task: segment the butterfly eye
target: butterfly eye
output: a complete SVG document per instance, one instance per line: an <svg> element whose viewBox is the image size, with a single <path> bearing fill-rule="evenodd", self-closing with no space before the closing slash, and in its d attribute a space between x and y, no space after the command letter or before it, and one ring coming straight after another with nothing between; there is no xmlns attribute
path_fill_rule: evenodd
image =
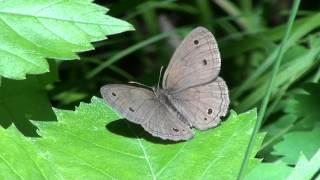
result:
<svg viewBox="0 0 320 180"><path fill-rule="evenodd" d="M178 132L179 132L179 129L173 128L173 131Z"/></svg>
<svg viewBox="0 0 320 180"><path fill-rule="evenodd" d="M135 112L135 110L131 107L129 107L129 109L131 112Z"/></svg>
<svg viewBox="0 0 320 180"><path fill-rule="evenodd" d="M205 59L201 62L203 62L203 65L207 65L207 60Z"/></svg>
<svg viewBox="0 0 320 180"><path fill-rule="evenodd" d="M116 95L113 91L112 94L113 96L117 96Z"/></svg>
<svg viewBox="0 0 320 180"><path fill-rule="evenodd" d="M210 107L207 112L209 116L211 114L212 114L213 111Z"/></svg>
<svg viewBox="0 0 320 180"><path fill-rule="evenodd" d="M194 40L194 44L197 45L199 44L199 41L198 40Z"/></svg>

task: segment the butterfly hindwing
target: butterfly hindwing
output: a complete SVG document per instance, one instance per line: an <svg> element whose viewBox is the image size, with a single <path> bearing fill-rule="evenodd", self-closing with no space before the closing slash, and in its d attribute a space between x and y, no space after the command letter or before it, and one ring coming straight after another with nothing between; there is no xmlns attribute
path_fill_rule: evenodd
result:
<svg viewBox="0 0 320 180"><path fill-rule="evenodd" d="M160 106L160 107L153 110L154 115L151 121L142 125L146 131L150 133L154 136L160 137L163 139L167 139L176 141L185 140L191 139L193 137L193 133L189 126L188 126L178 119L174 114L169 112L165 106L161 105Z"/></svg>
<svg viewBox="0 0 320 180"><path fill-rule="evenodd" d="M171 94L172 101L179 110L195 128L202 130L217 126L219 124L221 116L225 116L227 112L229 103L228 89L226 83L219 76L216 80L209 83L208 84L186 89L177 93Z"/></svg>

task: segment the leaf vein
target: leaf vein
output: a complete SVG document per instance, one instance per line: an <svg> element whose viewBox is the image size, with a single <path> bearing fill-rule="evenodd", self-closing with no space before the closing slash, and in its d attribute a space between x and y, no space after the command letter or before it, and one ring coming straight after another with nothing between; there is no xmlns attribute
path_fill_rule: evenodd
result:
<svg viewBox="0 0 320 180"><path fill-rule="evenodd" d="M132 157L142 159L144 158L141 156L130 153L128 153L126 152L113 149L114 148L106 147L102 146L95 143L93 143L77 136L74 134L70 132L65 131L64 133L69 134L69 135L74 137L84 142L95 146L96 147L109 151L116 152L120 154L126 155Z"/></svg>

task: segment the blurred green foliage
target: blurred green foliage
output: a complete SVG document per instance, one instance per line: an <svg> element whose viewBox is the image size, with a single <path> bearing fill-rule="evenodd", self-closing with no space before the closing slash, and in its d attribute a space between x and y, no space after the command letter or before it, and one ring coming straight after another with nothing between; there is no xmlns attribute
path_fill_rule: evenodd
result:
<svg viewBox="0 0 320 180"><path fill-rule="evenodd" d="M158 79L160 67L167 65L179 41L192 29L197 26L204 26L211 30L217 39L222 56L222 70L221 75L226 81L230 89L232 101L231 107L241 112L260 105L266 93L267 86L279 47L281 40L285 33L287 21L293 1L259 1L241 0L237 1L221 0L204 0L188 1L170 0L158 1L154 0L148 1L139 0L127 1L121 0L119 1L97 2L110 8L110 14L123 19L134 25L136 31L128 32L113 36L108 41L95 43L96 50L81 54L82 62L65 62L60 65L60 77L63 81L56 83L50 93L57 107L70 108L82 101L88 101L92 95L99 95L98 89L101 85L111 83L125 83L129 81L136 81L149 85L154 85ZM304 88L304 84L313 82L315 87L319 85L320 71L319 65L320 39L319 29L320 25L320 11L319 13L320 1L302 1L292 30L287 41L284 46L284 56L277 75L265 119L263 123L263 129L270 132L266 139L267 143L263 148L261 156L271 160L275 158L268 153L275 143L280 141L283 135L292 128L309 119L308 111L302 109L320 109L320 101L316 93L309 94L309 100L300 100L303 106L289 109L293 106L289 101L296 100L296 94ZM312 119L320 119L319 113L313 113ZM70 96L60 96L68 92ZM287 120L285 124L283 120Z"/></svg>
<svg viewBox="0 0 320 180"><path fill-rule="evenodd" d="M265 95L280 46L280 42L284 36L293 1L289 0L274 1L256 0L240 0L236 1L226 0L197 0L193 1L171 0L118 0L116 1L96 1L96 3L109 8L108 15L127 21L134 26L135 31L126 32L108 37L108 40L94 43L95 50L79 54L81 61L50 61L50 72L40 76L28 75L26 80L22 83L13 80L1 79L0 97L2 105L7 103L6 108L0 109L0 117L5 119L11 116L9 112L21 107L25 112L15 113L15 119L20 120L17 126L19 130L28 129L33 131L24 133L29 136L35 136L35 128L27 119L37 120L39 119L54 120L51 108L46 106L50 100L54 108L72 109L81 102L89 102L92 96L99 96L99 89L102 85L112 83L125 83L129 81L135 81L148 85L153 85L157 82L160 68L167 65L179 41L196 26L203 26L212 31L217 40L222 58L222 71L220 75L225 79L230 90L231 102L231 108L239 112L243 112L255 107L259 107ZM315 156L320 148L316 138L319 134L320 104L319 92L320 66L319 56L320 50L320 1L311 0L301 2L297 16L288 39L283 46L284 56L274 83L266 115L261 128L267 134L258 156L265 162L270 162L261 165L249 176L254 178L259 174L275 169L284 177L291 173L292 166L309 162L303 158L315 157L311 162L315 162L319 155ZM12 94L23 94L23 97L16 96L14 101L10 98ZM11 122L2 121L1 125L7 128ZM30 98L34 100L35 107L29 107ZM304 143L304 139L313 139ZM280 177L273 173L271 177ZM300 156L302 162L297 162Z"/></svg>

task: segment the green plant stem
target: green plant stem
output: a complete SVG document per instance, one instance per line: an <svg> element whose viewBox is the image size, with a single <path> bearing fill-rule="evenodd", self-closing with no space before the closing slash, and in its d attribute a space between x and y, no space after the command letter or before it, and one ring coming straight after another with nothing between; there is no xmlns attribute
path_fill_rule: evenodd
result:
<svg viewBox="0 0 320 180"><path fill-rule="evenodd" d="M237 179L239 180L243 179L248 162L249 156L251 154L257 135L258 132L260 128L262 120L263 120L264 116L273 87L276 75L279 69L284 52L284 47L287 41L292 28L293 24L295 18L300 4L300 0L295 0L293 6L289 19L285 35L280 45L280 47L276 57L276 61L273 69L271 79L268 85L267 92L266 90L266 95L263 100L258 117L257 121L256 122L248 145L246 151L244 158L242 162L240 170Z"/></svg>

